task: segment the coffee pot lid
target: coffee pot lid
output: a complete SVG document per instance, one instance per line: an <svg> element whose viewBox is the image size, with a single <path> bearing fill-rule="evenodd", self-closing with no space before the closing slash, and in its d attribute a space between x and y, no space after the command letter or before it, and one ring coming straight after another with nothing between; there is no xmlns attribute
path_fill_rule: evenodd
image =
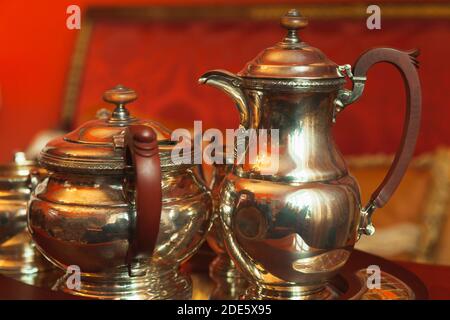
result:
<svg viewBox="0 0 450 320"><path fill-rule="evenodd" d="M151 127L157 136L159 153L162 167L174 166L171 160L171 152L177 142L171 141L171 131L156 121L139 119L132 116L125 105L137 99L137 93L133 90L120 85L106 91L103 96L104 101L117 105L112 113L101 113L98 119L87 122L75 130L61 137L50 141L41 152L39 162L45 167L57 171L86 171L90 173L113 173L125 169L126 165L124 159L124 144L125 132L128 126L137 124ZM183 157L190 157L192 154L183 154Z"/></svg>
<svg viewBox="0 0 450 320"><path fill-rule="evenodd" d="M237 74L242 77L255 78L265 78L284 79L288 78L309 79L322 79L343 78L342 74L339 73L337 64L327 58L320 50L309 45L301 40L298 35L297 31L305 28L308 24L307 18L303 16L295 9L291 9L288 13L281 18L281 26L288 30L285 38L274 46L264 50L255 58L246 65L244 69Z"/></svg>

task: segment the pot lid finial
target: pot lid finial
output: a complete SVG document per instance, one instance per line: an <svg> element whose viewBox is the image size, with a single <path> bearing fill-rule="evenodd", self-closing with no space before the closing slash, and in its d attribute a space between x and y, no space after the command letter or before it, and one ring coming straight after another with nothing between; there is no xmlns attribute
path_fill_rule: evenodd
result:
<svg viewBox="0 0 450 320"><path fill-rule="evenodd" d="M113 88L108 90L104 92L103 97L103 101L117 105L113 112L111 116L110 120L115 121L124 121L129 120L130 114L125 105L134 101L137 99L137 94L134 90L119 84Z"/></svg>
<svg viewBox="0 0 450 320"><path fill-rule="evenodd" d="M262 51L239 72L238 76L255 79L261 78L270 79L295 79L299 80L338 79L343 79L342 75L339 73L337 64L327 58L327 56L319 49L311 46L298 37L298 30L304 29L308 24L308 19L301 15L299 11L295 9L291 9L285 15L281 17L280 23L283 28L287 30L287 34L284 39L273 46L267 48Z"/></svg>
<svg viewBox="0 0 450 320"><path fill-rule="evenodd" d="M308 19L300 14L300 12L296 9L291 9L282 17L280 22L282 27L283 27L289 31L283 41L284 43L289 44L294 44L302 42L298 36L297 30L304 29L308 24Z"/></svg>

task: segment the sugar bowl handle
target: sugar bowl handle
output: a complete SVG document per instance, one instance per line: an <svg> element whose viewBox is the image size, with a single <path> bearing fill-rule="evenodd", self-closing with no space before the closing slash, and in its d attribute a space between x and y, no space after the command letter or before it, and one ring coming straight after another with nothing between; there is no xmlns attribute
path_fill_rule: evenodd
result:
<svg viewBox="0 0 450 320"><path fill-rule="evenodd" d="M135 229L130 232L129 245L126 262L130 269L130 265L133 259L150 257L154 250L157 240L161 216L162 202L161 173L160 161L158 147L157 135L152 128L144 125L130 125L125 132L125 160L128 168L131 168L132 172L127 174L128 184L133 184L135 189L136 221L132 224Z"/></svg>
<svg viewBox="0 0 450 320"><path fill-rule="evenodd" d="M406 91L406 113L405 117L402 137L400 146L396 153L394 160L386 176L377 189L373 192L369 202L362 210L362 216L359 231L363 234L370 235L374 233L374 228L371 222L371 216L375 209L383 207L391 197L400 183L413 156L414 151L420 127L421 111L421 107L422 103L420 82L417 71L418 63L416 59L419 54L417 50L406 52L390 48L374 48L362 54L357 61L353 69L353 75L347 71L353 82L353 90L345 92L339 97L341 105L344 106L352 102L357 100L362 93L364 86L368 69L373 65L380 62L386 62L396 67L402 76Z"/></svg>

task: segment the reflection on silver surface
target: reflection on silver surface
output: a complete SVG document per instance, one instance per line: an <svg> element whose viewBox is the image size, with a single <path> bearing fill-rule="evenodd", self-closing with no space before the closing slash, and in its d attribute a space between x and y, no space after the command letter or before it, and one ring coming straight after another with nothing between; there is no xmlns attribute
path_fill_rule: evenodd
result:
<svg viewBox="0 0 450 320"><path fill-rule="evenodd" d="M4 243L0 247L0 272L4 274L11 275L23 276L29 278L33 276L37 276L36 273L49 270L52 268L45 258L41 256L39 252L36 249L27 230L25 229L20 233Z"/></svg>
<svg viewBox="0 0 450 320"><path fill-rule="evenodd" d="M180 263L188 259L200 246L209 227L209 217L211 205L209 195L196 184L191 173L187 171L170 171L163 174L162 188L164 201L157 244L151 261L140 260L133 268L133 273L145 275L135 278L129 277L125 262L129 234L130 222L135 213L125 199L122 183L122 175L82 175L53 172L36 188L29 205L29 228L38 247L47 258L64 271L70 265L78 265L82 272L82 291L78 292L63 289L71 293L89 297L133 299L176 298L180 293L176 288L185 287L186 292L190 292L190 281L178 275L177 270ZM165 287L167 293L154 291L160 286ZM98 291L99 287L109 292L105 295Z"/></svg>
<svg viewBox="0 0 450 320"><path fill-rule="evenodd" d="M329 272L340 269L344 265L348 259L350 255L349 251L340 249L335 250L311 257L299 259L293 262L293 269L300 272L307 273L312 273Z"/></svg>
<svg viewBox="0 0 450 320"><path fill-rule="evenodd" d="M209 267L209 274L214 283L214 289L209 297L212 300L234 300L239 298L244 292L248 285L248 283L229 256L225 248L225 242L222 227L221 229L219 214L218 210L220 206L220 186L225 176L231 167L227 165L216 164L213 171L211 187L213 202L213 211L212 226L210 231L207 236L207 240L208 244L217 256L211 263Z"/></svg>
<svg viewBox="0 0 450 320"><path fill-rule="evenodd" d="M235 300L242 296L248 287L248 282L237 269L234 263L226 253L218 255L210 264L209 275L214 284L214 288L209 297L210 300Z"/></svg>
<svg viewBox="0 0 450 320"><path fill-rule="evenodd" d="M164 269L157 265L148 266L145 262L143 265L134 267L134 271L141 274L129 278L127 269L124 267L116 269L106 274L83 274L81 278L81 288L76 290L68 288L67 281L70 275L63 275L53 286L53 290L58 290L67 293L83 297L101 299L154 300L175 299L186 300L192 298L192 282L190 276L178 270L177 265Z"/></svg>
<svg viewBox="0 0 450 320"><path fill-rule="evenodd" d="M45 170L37 169L37 164L33 161L27 160L22 152L16 152L14 162L0 166L0 272L11 277L21 278L29 284L34 284L39 281L40 276L38 273L51 269L51 265L40 254L36 249L26 228L27 223L26 218L26 208L33 184L30 182L29 175L31 171L36 170L37 175L45 175Z"/></svg>

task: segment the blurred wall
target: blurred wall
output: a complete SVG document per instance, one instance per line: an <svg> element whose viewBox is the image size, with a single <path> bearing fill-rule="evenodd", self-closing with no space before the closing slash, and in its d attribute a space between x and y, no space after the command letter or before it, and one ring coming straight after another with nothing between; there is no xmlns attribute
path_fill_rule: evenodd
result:
<svg viewBox="0 0 450 320"><path fill-rule="evenodd" d="M56 127L59 121L67 74L78 30L68 30L65 25L67 16L66 9L70 4L78 4L82 9L89 5L130 5L137 4L141 5L164 4L180 5L193 4L243 4L280 3L276 0L269 1L255 0L223 0L219 1L177 0L163 1L159 0L80 0L76 1L54 0L29 1L21 0L1 0L0 5L0 37L1 41L0 58L0 162L7 161L14 150L25 148L34 135L41 130ZM426 121L444 122L450 114L445 83L439 83L442 96L441 103L427 108L439 108L439 112L427 113ZM427 143L433 146L440 144L450 144L450 130L441 125L441 131L434 135L432 143L428 141L420 141L419 151L428 151ZM430 72L443 72L450 69L448 62L442 61L442 69L430 70ZM347 45L353 41L357 43L358 39L342 39L342 44ZM359 52L348 58L348 62L354 61ZM437 126L433 124L427 129L431 132ZM299 3L302 1L284 1L284 3ZM443 45L450 37L449 31L449 37L441 40ZM340 0L334 2L341 3L353 1ZM433 58L433 53L428 52L428 57ZM330 2L320 0L312 3ZM415 2L398 0L393 2ZM375 150L389 152L393 150ZM399 140L399 136L392 139ZM446 25L443 30L448 30ZM439 60L434 65L439 65ZM435 59L441 59L440 55ZM376 138L376 133L372 135Z"/></svg>

